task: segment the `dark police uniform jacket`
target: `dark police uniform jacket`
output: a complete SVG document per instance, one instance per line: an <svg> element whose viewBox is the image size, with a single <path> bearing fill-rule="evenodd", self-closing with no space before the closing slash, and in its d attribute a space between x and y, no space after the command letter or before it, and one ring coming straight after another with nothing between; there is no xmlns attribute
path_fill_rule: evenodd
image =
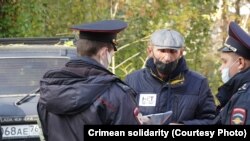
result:
<svg viewBox="0 0 250 141"><path fill-rule="evenodd" d="M215 111L216 107L209 87L206 78L192 71L188 70L186 63L184 58L181 58L178 63L177 67L171 75L172 77L168 78L165 80L160 80L157 76L155 72L155 66L151 57L146 64L146 68L137 71L131 74L126 77L126 81L138 94L136 97L137 103L138 101L140 111L144 115L149 114L160 113L172 110L173 114L165 124L172 122L183 123L187 125L203 125L210 124L212 120L215 116Z"/></svg>
<svg viewBox="0 0 250 141"><path fill-rule="evenodd" d="M230 79L229 81L219 88L219 92L217 96L222 105L221 105L219 110L220 110L219 114L214 121L216 123L215 124L236 125L241 125L250 124L250 112L249 114L250 108L250 69L247 69L247 70L240 72Z"/></svg>
<svg viewBox="0 0 250 141"><path fill-rule="evenodd" d="M125 124L138 124L136 117L134 115L134 110L137 106L134 99L134 91L133 91L110 72L97 63L96 61L86 57L75 59L67 63L65 68L58 70L53 70L46 73L40 83L40 88L41 96L38 105L38 112L44 135L46 140L51 141L83 141L84 137L84 124L108 124L112 125Z"/></svg>

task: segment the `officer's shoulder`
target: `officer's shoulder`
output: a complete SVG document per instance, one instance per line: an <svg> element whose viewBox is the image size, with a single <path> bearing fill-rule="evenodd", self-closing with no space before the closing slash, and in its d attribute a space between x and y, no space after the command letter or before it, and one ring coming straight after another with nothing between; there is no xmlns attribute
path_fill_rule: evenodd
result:
<svg viewBox="0 0 250 141"><path fill-rule="evenodd" d="M116 81L115 85L116 83L116 86L121 90L119 91L123 91L125 95L126 94L133 94L131 95L135 96L136 92L124 82L121 80L117 81Z"/></svg>
<svg viewBox="0 0 250 141"><path fill-rule="evenodd" d="M130 89L130 87L123 81L116 76L115 75L113 76L115 80L113 81L114 83L112 84L117 85L115 86L119 88L117 89L121 89L121 90L126 92L126 91Z"/></svg>
<svg viewBox="0 0 250 141"><path fill-rule="evenodd" d="M120 81L116 83L117 86L123 90L126 91L131 88L123 82L121 81Z"/></svg>
<svg viewBox="0 0 250 141"><path fill-rule="evenodd" d="M242 92L249 91L250 93L250 82L246 82L248 83L244 83L238 90L238 92Z"/></svg>

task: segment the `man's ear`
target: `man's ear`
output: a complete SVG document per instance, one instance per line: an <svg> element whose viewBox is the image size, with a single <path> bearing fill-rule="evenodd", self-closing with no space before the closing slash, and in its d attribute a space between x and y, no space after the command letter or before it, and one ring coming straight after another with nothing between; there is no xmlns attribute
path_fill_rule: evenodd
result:
<svg viewBox="0 0 250 141"><path fill-rule="evenodd" d="M239 64L238 68L240 71L244 70L247 66L247 61L246 63L247 59L246 61L243 57L239 57Z"/></svg>
<svg viewBox="0 0 250 141"><path fill-rule="evenodd" d="M185 54L185 50L186 49L182 48L180 50L180 57L184 56Z"/></svg>
<svg viewBox="0 0 250 141"><path fill-rule="evenodd" d="M106 56L106 51L104 51L109 49L107 47L103 47L100 49L99 50L96 54L96 55L92 57L99 62L100 62L100 59L104 59L105 54Z"/></svg>
<svg viewBox="0 0 250 141"><path fill-rule="evenodd" d="M148 58L149 58L153 57L153 47L149 45L147 49Z"/></svg>
<svg viewBox="0 0 250 141"><path fill-rule="evenodd" d="M106 51L108 51L108 48L106 47L102 47L98 52L97 54L101 57L101 56L105 56L106 55Z"/></svg>

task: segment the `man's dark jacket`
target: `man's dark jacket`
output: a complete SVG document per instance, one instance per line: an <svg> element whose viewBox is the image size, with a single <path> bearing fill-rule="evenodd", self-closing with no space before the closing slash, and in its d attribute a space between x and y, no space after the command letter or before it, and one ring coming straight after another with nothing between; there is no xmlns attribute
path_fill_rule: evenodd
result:
<svg viewBox="0 0 250 141"><path fill-rule="evenodd" d="M125 81L139 94L136 97L138 103L140 104L140 94L156 94L156 106L139 106L140 110L144 115L149 114L160 113L172 110L173 114L165 124L172 122L182 123L188 125L205 125L210 124L212 120L215 116L215 112L216 108L212 94L208 85L207 79L199 74L189 70L186 65L185 59L182 57L179 61L177 66L175 70L170 74L168 78L161 80L157 75L156 68L151 57L146 64L146 68L137 71L127 76Z"/></svg>
<svg viewBox="0 0 250 141"><path fill-rule="evenodd" d="M137 106L134 99L134 92L118 78L94 60L87 57L81 57L83 58L74 59L67 63L65 68L57 70L48 71L44 76L40 83L40 99L38 105L38 112L44 135L46 140L51 141L84 141L84 125L89 124L107 124L111 125L126 124L138 124L136 117L134 115L134 110Z"/></svg>

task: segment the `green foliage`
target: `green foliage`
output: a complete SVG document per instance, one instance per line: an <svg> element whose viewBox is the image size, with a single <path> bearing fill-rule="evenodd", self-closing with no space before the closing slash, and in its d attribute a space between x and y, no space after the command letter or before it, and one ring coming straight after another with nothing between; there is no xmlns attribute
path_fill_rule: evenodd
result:
<svg viewBox="0 0 250 141"><path fill-rule="evenodd" d="M16 1L6 0L2 0L4 1L0 1L0 37L10 37L17 34L17 30L13 29L15 28L14 24L16 20L17 16L17 3Z"/></svg>

